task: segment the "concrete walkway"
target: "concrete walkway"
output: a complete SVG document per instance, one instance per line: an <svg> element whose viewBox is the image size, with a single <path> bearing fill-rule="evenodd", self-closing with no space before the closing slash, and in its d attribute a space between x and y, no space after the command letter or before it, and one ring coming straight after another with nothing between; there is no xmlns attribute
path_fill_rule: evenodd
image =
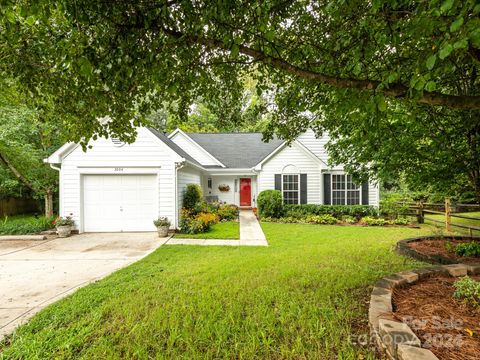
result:
<svg viewBox="0 0 480 360"><path fill-rule="evenodd" d="M226 239L188 239L170 238L165 245L189 245L212 246L268 246L265 236L257 219L251 210L240 210L239 218L240 228L240 240Z"/></svg>
<svg viewBox="0 0 480 360"><path fill-rule="evenodd" d="M0 241L0 340L7 334L12 332L17 326L31 317L46 306L72 293L79 288L104 277L119 269L139 260L153 251L164 243L169 238L159 238L156 232L149 233L93 233L83 234L66 238L59 238L37 241L27 241L4 240Z"/></svg>

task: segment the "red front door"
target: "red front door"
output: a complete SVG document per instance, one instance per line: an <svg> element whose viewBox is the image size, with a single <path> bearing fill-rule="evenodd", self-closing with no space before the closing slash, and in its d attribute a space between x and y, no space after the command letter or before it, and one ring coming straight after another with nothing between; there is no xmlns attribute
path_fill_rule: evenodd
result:
<svg viewBox="0 0 480 360"><path fill-rule="evenodd" d="M240 206L251 206L251 179L249 178L241 178L240 181Z"/></svg>

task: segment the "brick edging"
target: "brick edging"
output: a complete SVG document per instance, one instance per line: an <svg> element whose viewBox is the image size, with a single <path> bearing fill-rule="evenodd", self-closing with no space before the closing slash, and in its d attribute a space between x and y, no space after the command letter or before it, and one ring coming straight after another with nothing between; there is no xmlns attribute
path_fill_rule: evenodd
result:
<svg viewBox="0 0 480 360"><path fill-rule="evenodd" d="M424 240L469 240L480 241L480 237L476 236L472 237L468 236L424 236L422 237L410 238L398 241L396 245L396 251L401 255L407 256L423 262L434 264L455 264L459 263L454 260L445 257L439 254L434 255L430 255L422 254L415 250L410 247L408 243L416 242Z"/></svg>
<svg viewBox="0 0 480 360"><path fill-rule="evenodd" d="M371 332L380 351L390 359L397 360L415 360L420 359L431 360L438 359L430 350L422 348L420 340L408 325L397 320L393 317L392 298L393 289L417 282L420 279L434 275L441 274L457 277L469 274L474 275L480 274L480 264L450 264L400 272L383 278L377 281L372 291L371 296L369 310L369 324Z"/></svg>

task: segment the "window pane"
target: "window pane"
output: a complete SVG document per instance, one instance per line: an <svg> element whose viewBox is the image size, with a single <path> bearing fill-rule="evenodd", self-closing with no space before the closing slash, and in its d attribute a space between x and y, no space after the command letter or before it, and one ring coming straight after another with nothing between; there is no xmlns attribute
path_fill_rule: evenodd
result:
<svg viewBox="0 0 480 360"><path fill-rule="evenodd" d="M298 191L299 187L298 180L299 176L297 175L283 175L283 184L282 186L284 203L287 204L298 204L298 200L299 196Z"/></svg>
<svg viewBox="0 0 480 360"><path fill-rule="evenodd" d="M351 190L347 191L347 204L350 205L359 205L360 203L360 191L358 190Z"/></svg>

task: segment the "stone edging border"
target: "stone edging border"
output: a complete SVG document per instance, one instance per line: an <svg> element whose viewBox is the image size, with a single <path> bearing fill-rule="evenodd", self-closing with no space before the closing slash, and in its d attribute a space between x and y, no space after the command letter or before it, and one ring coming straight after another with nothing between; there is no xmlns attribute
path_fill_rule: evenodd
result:
<svg viewBox="0 0 480 360"><path fill-rule="evenodd" d="M370 329L377 346L382 353L387 355L388 358L394 360L417 360L419 359L430 360L438 359L430 350L422 348L420 339L414 333L408 325L397 320L393 317L392 297L392 293L395 288L415 283L420 279L440 274L448 275L456 277L480 274L480 264L450 264L400 272L383 278L377 281L371 294L369 310L369 323Z"/></svg>
<svg viewBox="0 0 480 360"><path fill-rule="evenodd" d="M409 247L409 243L425 240L469 240L480 241L480 236L474 236L473 237L467 236L425 236L423 237L410 238L398 241L396 246L396 250L399 254L413 258L420 261L429 263L434 264L457 264L458 262L440 255L428 255L422 254L413 249Z"/></svg>

